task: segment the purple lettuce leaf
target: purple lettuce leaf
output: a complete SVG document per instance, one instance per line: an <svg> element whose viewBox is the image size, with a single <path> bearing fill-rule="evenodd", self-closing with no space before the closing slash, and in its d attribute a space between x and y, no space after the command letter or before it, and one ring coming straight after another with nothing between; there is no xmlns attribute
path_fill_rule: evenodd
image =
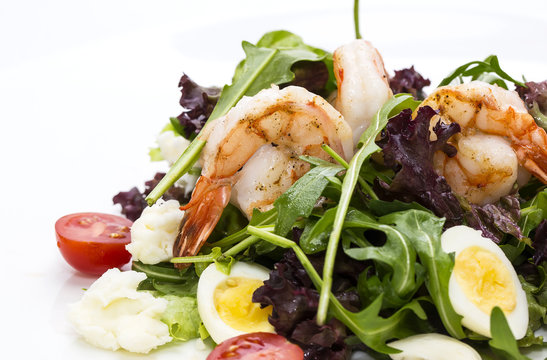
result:
<svg viewBox="0 0 547 360"><path fill-rule="evenodd" d="M344 325L334 318L321 327L316 324L315 319L319 299L319 295L307 273L298 260L292 250L285 253L282 260L275 264L274 269L270 274L270 278L253 294L253 302L260 303L263 307L273 305L273 310L269 320L274 327L277 333L286 337L291 341L298 344L304 351L306 360L315 359L347 359L351 351L344 341L347 335L347 330ZM339 256L344 258L336 262L334 273L334 282L333 293L346 308L356 312L360 305L358 294L354 289L357 283L358 274L363 270L363 265L341 253ZM323 259L319 256L311 256L310 259L317 270L321 272Z"/></svg>
<svg viewBox="0 0 547 360"><path fill-rule="evenodd" d="M395 75L389 79L389 84L394 94L403 93L408 93L412 94L415 99L425 99L425 94L423 88L431 84L430 80L423 78L421 74L416 71L413 65L412 67L399 70L395 70Z"/></svg>
<svg viewBox="0 0 547 360"><path fill-rule="evenodd" d="M200 86L193 81L185 74L181 78L178 85L181 89L181 97L179 103L185 109L177 118L182 129L182 133L176 128L181 135L188 139L194 138L202 128L212 112L220 96L221 89L216 87L204 87Z"/></svg>
<svg viewBox="0 0 547 360"><path fill-rule="evenodd" d="M378 178L375 183L375 189L380 198L387 201L398 200L405 202L416 202L431 210L435 215L447 218L446 227L454 226L463 222L464 212L457 198L443 176L438 175L433 168L433 156L436 151L443 151L449 156L454 156L457 150L446 141L461 129L457 123L446 124L439 122L434 126L433 130L437 136L437 140L431 142L429 133L430 119L437 113L430 107L426 106L419 109L416 118L412 120L412 111L408 109L404 110L398 115L389 120L383 133L383 137L377 142L383 151L385 165L392 168L397 172L390 185Z"/></svg>
<svg viewBox="0 0 547 360"><path fill-rule="evenodd" d="M543 220L540 224L535 231L535 235L533 240L532 245L535 251L532 259L533 259L535 265L539 266L542 262L547 261L547 220Z"/></svg>
<svg viewBox="0 0 547 360"><path fill-rule="evenodd" d="M542 113L547 113L547 80L541 82L526 82L525 84L527 87L516 86L516 90L521 98L526 104L530 110L533 106L533 102L537 103Z"/></svg>
<svg viewBox="0 0 547 360"><path fill-rule="evenodd" d="M481 231L484 237L489 238L499 245L501 242L504 234L509 234L520 240L524 237L518 223L520 216L520 203L516 196L512 195L508 195L501 198L498 202L481 206L470 203L470 210L465 215L467 225Z"/></svg>
<svg viewBox="0 0 547 360"><path fill-rule="evenodd" d="M153 179L145 182L145 189L142 193L136 186L132 188L128 191L120 192L113 197L113 203L121 205L122 209L121 211L129 220L134 221L140 217L143 211L147 206L146 197L154 188L165 175L165 173L156 173ZM161 197L166 201L173 199L177 200L181 204L189 201L190 196L187 196L184 188L174 185Z"/></svg>
<svg viewBox="0 0 547 360"><path fill-rule="evenodd" d="M279 86L282 88L292 85L306 88L309 91L318 95L327 96L325 87L329 79L329 72L327 66L324 62L302 61L297 61L291 68L295 75L295 78L290 82Z"/></svg>

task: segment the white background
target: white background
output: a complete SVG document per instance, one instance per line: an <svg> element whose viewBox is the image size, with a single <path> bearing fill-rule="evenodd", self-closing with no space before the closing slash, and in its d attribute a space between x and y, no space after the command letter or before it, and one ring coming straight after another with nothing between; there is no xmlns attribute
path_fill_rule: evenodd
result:
<svg viewBox="0 0 547 360"><path fill-rule="evenodd" d="M77 273L64 263L55 245L54 222L59 216L78 211L118 212L111 202L112 195L150 179L157 169L165 170L165 164L150 164L147 155L156 135L170 117L180 114L178 81L183 72L202 85L220 85L229 82L235 65L243 56L241 40L256 42L265 31L285 29L298 33L308 43L330 51L354 38L352 0L202 1L10 1L2 0L0 5L0 152L2 168L0 181L2 261L1 354L15 352L17 359L39 354L41 358L135 358L122 352L112 353L93 349L75 336L65 318L67 304L77 300L94 279ZM540 81L547 78L547 1L480 1L361 1L361 33L381 51L389 71L413 65L435 84L446 74L462 63L497 54L504 68L514 76ZM148 359L170 358L172 348L151 354Z"/></svg>

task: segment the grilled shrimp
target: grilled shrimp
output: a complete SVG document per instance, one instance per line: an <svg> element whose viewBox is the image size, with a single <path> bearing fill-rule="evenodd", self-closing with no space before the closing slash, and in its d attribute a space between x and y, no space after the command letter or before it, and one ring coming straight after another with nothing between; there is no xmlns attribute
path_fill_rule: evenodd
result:
<svg viewBox="0 0 547 360"><path fill-rule="evenodd" d="M441 153L436 154L434 164L437 171L444 176L449 184L456 193L463 196L471 202L481 204L494 202L511 191L519 175L519 165L540 179L543 183L547 183L547 133L536 124L516 92L506 90L497 86L478 81L470 83L437 88L421 105L438 109L439 114L432 118L431 127L441 118L444 122L457 122L462 129L460 134L456 134L450 141L459 151L452 159Z"/></svg>
<svg viewBox="0 0 547 360"><path fill-rule="evenodd" d="M356 146L362 133L368 128L373 117L385 102L393 96L388 80L382 57L370 42L358 39L336 49L333 55L334 74L337 80L338 90L335 107L342 114L353 130L353 141Z"/></svg>
<svg viewBox="0 0 547 360"><path fill-rule="evenodd" d="M201 156L202 174L198 180L189 203L182 208L186 210L181 224L180 235L174 246L174 256L192 256L198 252L218 221L234 190L232 201L250 217L255 206L265 211L278 196L290 187L309 167L297 158L301 155L311 155L330 161L330 157L320 147L326 143L347 160L352 156L353 145L351 129L340 114L325 100L301 87L290 86L282 90L275 87L261 91L256 96L244 98L224 116L209 123L199 137L207 142Z"/></svg>

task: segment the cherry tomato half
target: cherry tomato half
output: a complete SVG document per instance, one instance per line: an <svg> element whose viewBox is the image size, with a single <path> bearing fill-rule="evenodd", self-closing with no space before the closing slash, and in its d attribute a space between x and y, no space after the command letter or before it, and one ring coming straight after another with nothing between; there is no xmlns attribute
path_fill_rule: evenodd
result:
<svg viewBox="0 0 547 360"><path fill-rule="evenodd" d="M122 266L130 261L131 255L125 248L126 244L130 243L130 229L132 222L122 217L108 214L96 213L76 213L61 217L55 224L55 228L57 240L57 245L66 261L75 269L88 274L100 275L110 268Z"/></svg>
<svg viewBox="0 0 547 360"><path fill-rule="evenodd" d="M222 359L239 360L302 360L304 356L302 349L296 345L289 342L283 336L271 333L259 332L255 332L234 337L224 341L215 348L208 356L206 360L218 360Z"/></svg>

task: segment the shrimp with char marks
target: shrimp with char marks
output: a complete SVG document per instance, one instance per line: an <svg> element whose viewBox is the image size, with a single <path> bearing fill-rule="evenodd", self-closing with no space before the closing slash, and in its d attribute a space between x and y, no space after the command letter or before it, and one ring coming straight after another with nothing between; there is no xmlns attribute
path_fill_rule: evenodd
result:
<svg viewBox="0 0 547 360"><path fill-rule="evenodd" d="M438 115L432 118L431 124L432 128L439 120L446 122L457 122L461 128L461 133L454 135L450 141L459 151L453 159L440 152L435 156L434 163L437 172L444 176L454 191L471 202L479 204L491 203L510 193L520 176L526 175L522 168L530 172L543 182L547 184L547 133L537 125L516 92L507 90L497 86L474 80L472 83L440 87L428 96L420 106L430 106L438 111Z"/></svg>
<svg viewBox="0 0 547 360"><path fill-rule="evenodd" d="M353 148L351 128L344 120L341 114L337 111L324 99L300 87L290 86L280 90L276 87L264 90L252 97L245 97L224 116L209 123L199 137L207 142L201 156L202 172L194 190L190 202L181 208L186 210L181 224L179 236L174 245L174 256L191 256L197 254L218 221L232 194L232 189L236 190L232 201L250 217L254 207L265 210L305 172L309 169L308 165L297 158L302 155L309 155L331 161L330 157L321 147L324 143L346 159L351 158ZM185 264L176 264L181 268Z"/></svg>

